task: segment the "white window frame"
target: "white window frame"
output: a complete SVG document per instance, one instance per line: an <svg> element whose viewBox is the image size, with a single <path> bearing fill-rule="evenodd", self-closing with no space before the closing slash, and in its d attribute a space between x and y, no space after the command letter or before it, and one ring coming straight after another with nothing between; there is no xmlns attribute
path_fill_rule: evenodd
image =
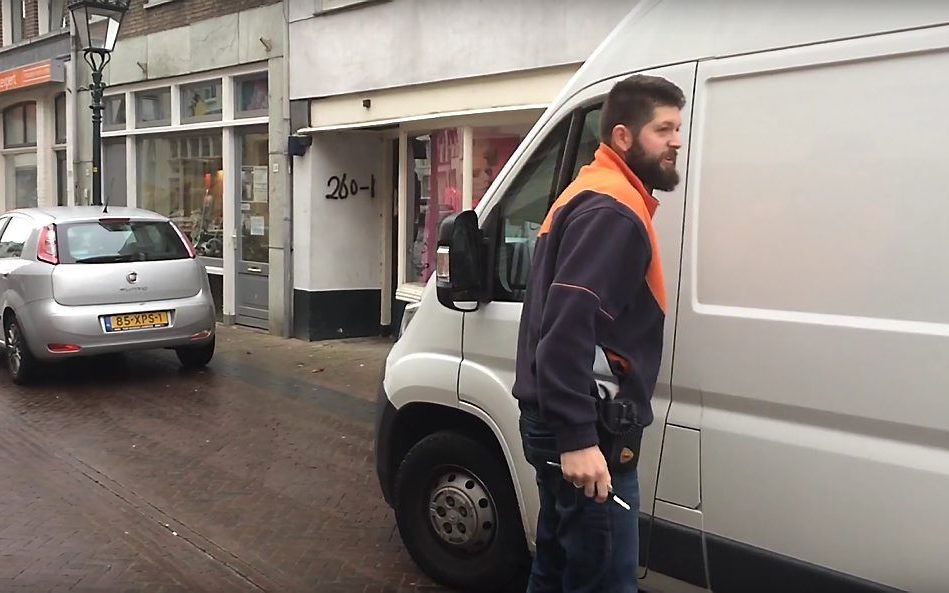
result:
<svg viewBox="0 0 949 593"><path fill-rule="evenodd" d="M269 75L268 65L264 63L255 63L222 70L180 76L163 80L159 83L146 81L111 87L109 96L124 94L126 105L126 121L124 129L102 131L102 138L126 138L127 180L127 202L129 207L141 207L138 194L138 137L153 134L175 134L188 132L217 130L222 134L222 154L225 170L234 173L234 168L240 166L236 161L235 143L236 131L246 126L270 126L269 114L256 117L237 117L235 100L237 79L255 75ZM225 241L223 265L217 265L218 260L204 260L206 272L224 276L224 315L233 315L235 310L235 273L225 273L225 270L236 270L233 236L237 230L233 205L237 203L234 175L226 175L223 198L224 210L223 224ZM180 91L183 85L221 80L223 109L222 118L214 121L181 124ZM135 99L135 92L170 87L171 93L171 120L169 125L146 127L136 127L137 117ZM171 0L152 0L145 8L175 1Z"/></svg>

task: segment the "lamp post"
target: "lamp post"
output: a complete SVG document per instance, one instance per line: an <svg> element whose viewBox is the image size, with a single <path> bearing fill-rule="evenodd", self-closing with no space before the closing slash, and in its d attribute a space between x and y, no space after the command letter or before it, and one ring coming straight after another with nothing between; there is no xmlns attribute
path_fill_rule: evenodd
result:
<svg viewBox="0 0 949 593"><path fill-rule="evenodd" d="M103 105L102 100L106 86L102 81L104 67L108 64L115 46L123 19L131 0L70 0L68 4L83 53L84 59L89 65L92 71L92 83L89 87L92 100L93 122L93 205L102 205L101 192L101 129Z"/></svg>

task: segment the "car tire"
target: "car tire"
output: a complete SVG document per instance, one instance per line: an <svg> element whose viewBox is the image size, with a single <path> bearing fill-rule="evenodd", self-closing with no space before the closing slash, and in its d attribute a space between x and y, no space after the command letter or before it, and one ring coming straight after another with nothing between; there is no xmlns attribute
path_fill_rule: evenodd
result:
<svg viewBox="0 0 949 593"><path fill-rule="evenodd" d="M196 346L179 347L175 349L178 358L182 366L188 369L200 368L205 366L210 362L213 357L215 349L215 339L213 336L210 341L202 345Z"/></svg>
<svg viewBox="0 0 949 593"><path fill-rule="evenodd" d="M433 579L447 586L468 591L506 591L519 586L522 592L529 566L529 560L519 508L506 463L481 443L469 437L450 432L439 432L425 438L412 447L399 466L395 481L394 505L398 527L404 544L419 567Z"/></svg>
<svg viewBox="0 0 949 593"><path fill-rule="evenodd" d="M30 350L24 333L15 316L11 315L4 325L5 347L5 359L10 376L14 383L21 385L27 384L35 374L39 363Z"/></svg>

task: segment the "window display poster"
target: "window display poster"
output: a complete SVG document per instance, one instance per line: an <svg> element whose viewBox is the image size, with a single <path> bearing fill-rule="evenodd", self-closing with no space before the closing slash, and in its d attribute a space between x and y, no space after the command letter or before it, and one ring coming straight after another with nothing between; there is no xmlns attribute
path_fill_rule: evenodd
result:
<svg viewBox="0 0 949 593"><path fill-rule="evenodd" d="M251 236L264 236L266 232L266 222L264 216L250 216L250 232Z"/></svg>
<svg viewBox="0 0 949 593"><path fill-rule="evenodd" d="M268 168L266 164L262 166L253 166L252 189L252 201L257 202L268 202Z"/></svg>

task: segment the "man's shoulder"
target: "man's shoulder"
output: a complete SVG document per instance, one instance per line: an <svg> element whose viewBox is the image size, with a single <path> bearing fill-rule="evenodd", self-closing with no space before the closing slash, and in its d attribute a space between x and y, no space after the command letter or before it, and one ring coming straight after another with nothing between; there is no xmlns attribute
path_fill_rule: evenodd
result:
<svg viewBox="0 0 949 593"><path fill-rule="evenodd" d="M617 211L634 214L643 222L649 214L643 197L622 173L608 168L590 168L584 168L581 173L567 188L561 196L569 201L575 198L595 196L599 198L607 198L611 200ZM594 202L598 204L605 200L597 198Z"/></svg>

